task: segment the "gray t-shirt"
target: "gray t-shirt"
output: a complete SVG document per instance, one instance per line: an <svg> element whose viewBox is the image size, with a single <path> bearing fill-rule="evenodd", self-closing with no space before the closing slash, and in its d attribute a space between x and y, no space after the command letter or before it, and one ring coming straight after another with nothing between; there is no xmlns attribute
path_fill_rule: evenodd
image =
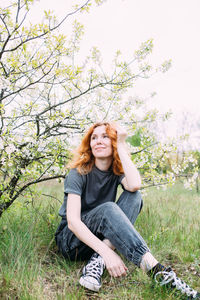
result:
<svg viewBox="0 0 200 300"><path fill-rule="evenodd" d="M124 174L119 176L113 173L112 169L106 171L102 171L95 166L94 166L92 170L87 175L82 175L78 173L77 169L71 169L64 181L64 201L59 211L59 215L63 218L66 218L66 210L67 198L69 193L76 194L81 196L81 213L85 213L99 205L106 202L110 201L114 202L116 198L117 188L119 184L121 184L122 179L124 178Z"/></svg>

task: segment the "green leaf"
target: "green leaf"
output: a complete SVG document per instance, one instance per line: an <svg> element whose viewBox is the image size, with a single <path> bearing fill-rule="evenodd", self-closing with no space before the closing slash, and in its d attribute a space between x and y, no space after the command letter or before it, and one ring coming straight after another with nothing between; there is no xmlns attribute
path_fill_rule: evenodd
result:
<svg viewBox="0 0 200 300"><path fill-rule="evenodd" d="M141 135L140 130L138 130L135 135L132 136L127 138L127 142L131 144L132 146L139 147L141 144Z"/></svg>

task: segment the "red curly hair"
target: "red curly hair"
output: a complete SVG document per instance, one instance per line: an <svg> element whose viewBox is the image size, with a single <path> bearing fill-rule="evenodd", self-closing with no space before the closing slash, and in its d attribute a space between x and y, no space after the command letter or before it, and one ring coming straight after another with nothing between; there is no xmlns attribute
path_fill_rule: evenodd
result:
<svg viewBox="0 0 200 300"><path fill-rule="evenodd" d="M70 168L77 168L78 172L83 175L84 174L88 174L92 169L95 163L95 159L92 153L92 151L90 145L91 136L95 128L99 127L100 126L106 126L106 132L111 140L112 147L113 151L113 156L112 169L115 175L120 175L124 173L120 158L119 157L117 150L117 133L113 126L111 126L111 124L107 122L98 122L91 126L83 138L81 143L80 145L75 153L73 160L70 164Z"/></svg>

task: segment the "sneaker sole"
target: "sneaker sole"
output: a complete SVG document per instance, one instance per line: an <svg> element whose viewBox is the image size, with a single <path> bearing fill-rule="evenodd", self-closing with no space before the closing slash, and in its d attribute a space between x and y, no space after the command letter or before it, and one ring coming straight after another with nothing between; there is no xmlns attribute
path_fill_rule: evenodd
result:
<svg viewBox="0 0 200 300"><path fill-rule="evenodd" d="M85 279L81 277L79 281L80 285L90 290L98 292L101 287L101 284L100 286L96 285L93 284L85 280L83 280Z"/></svg>

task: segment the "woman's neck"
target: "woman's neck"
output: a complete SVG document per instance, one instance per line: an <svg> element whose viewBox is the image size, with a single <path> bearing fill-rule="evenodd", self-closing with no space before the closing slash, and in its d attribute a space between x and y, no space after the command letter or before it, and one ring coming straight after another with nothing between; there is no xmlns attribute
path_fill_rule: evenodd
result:
<svg viewBox="0 0 200 300"><path fill-rule="evenodd" d="M95 166L102 171L107 171L110 167L112 163L112 158L96 158L95 161Z"/></svg>

